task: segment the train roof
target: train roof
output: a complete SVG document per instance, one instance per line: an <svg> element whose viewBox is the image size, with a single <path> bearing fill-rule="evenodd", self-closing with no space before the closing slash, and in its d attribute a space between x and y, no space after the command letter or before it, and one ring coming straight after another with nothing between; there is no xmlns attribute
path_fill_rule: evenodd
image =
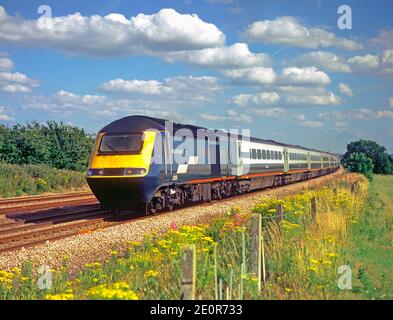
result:
<svg viewBox="0 0 393 320"><path fill-rule="evenodd" d="M129 116L114 121L109 124L100 130L100 132L110 133L114 133L137 132L144 131L150 129L154 129L159 131L163 131L167 128L165 127L166 122L173 123L173 131L175 132L180 129L188 129L192 131L196 136L197 130L210 130L204 127L184 124L177 123L164 119L156 118L147 116L137 115ZM286 147L295 149L299 149L321 153L335 155L331 153L297 145L283 143L272 140L266 139L262 139L253 137L249 137L251 142L257 142L266 144ZM217 130L213 130L216 132L221 132L223 131ZM239 135L239 139L242 139L241 135Z"/></svg>

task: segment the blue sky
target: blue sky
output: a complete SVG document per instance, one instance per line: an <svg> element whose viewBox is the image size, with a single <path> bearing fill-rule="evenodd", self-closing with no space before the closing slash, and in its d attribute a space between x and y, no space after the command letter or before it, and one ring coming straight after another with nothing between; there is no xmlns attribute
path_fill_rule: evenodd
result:
<svg viewBox="0 0 393 320"><path fill-rule="evenodd" d="M347 143L358 138L372 139L384 145L393 154L393 1L334 1L330 0L288 1L193 0L169 1L13 1L0 1L0 123L10 125L32 121L57 120L83 127L93 134L109 122L126 115L143 114L215 128L249 128L253 136L302 145L335 152L344 152ZM340 16L336 10L344 3L352 8L352 28L341 30L336 23ZM36 12L41 5L47 5L46 14Z"/></svg>

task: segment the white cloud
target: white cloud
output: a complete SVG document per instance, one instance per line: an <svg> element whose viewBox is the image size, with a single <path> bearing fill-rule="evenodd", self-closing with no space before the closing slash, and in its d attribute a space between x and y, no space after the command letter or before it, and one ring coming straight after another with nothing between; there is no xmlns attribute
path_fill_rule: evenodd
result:
<svg viewBox="0 0 393 320"><path fill-rule="evenodd" d="M218 82L218 79L214 77L204 76L197 77L189 76L178 76L176 77L167 78L162 82L155 80L129 80L117 79L106 82L98 87L103 91L112 93L133 94L169 99L188 100L203 102L210 101L214 94L222 89Z"/></svg>
<svg viewBox="0 0 393 320"><path fill-rule="evenodd" d="M108 90L113 90L114 95L121 93L117 98L103 95L78 94L64 90L61 90L49 96L43 96L31 95L22 97L22 109L41 110L50 113L62 115L62 117L77 116L89 117L94 119L98 117L109 119L113 119L130 114L143 114L149 116L165 118L175 121L189 121L188 117L190 110L194 111L196 107L200 107L208 102L212 100L214 94L221 89L216 78L207 77L177 76L179 77L168 78L161 82L158 81L159 95L139 93L145 83L136 84L133 80L120 82L113 86L110 86L111 82L108 82Z"/></svg>
<svg viewBox="0 0 393 320"><path fill-rule="evenodd" d="M325 87L321 86L299 86L279 85L275 87L275 88L284 94L303 95L311 95L309 94L317 95L326 94L327 91Z"/></svg>
<svg viewBox="0 0 393 320"><path fill-rule="evenodd" d="M250 67L252 68L232 69L228 70L224 70L223 73L226 77L242 82L246 82L252 84L271 84L275 82L276 78L276 74L272 68L262 67Z"/></svg>
<svg viewBox="0 0 393 320"><path fill-rule="evenodd" d="M0 89L5 92L12 93L30 93L32 89L27 86L19 84L15 83L17 84L13 84L3 85Z"/></svg>
<svg viewBox="0 0 393 320"><path fill-rule="evenodd" d="M335 54L331 52L319 51L315 51L304 54L293 60L290 63L294 65L303 67L312 66L317 67L317 68L334 72L339 72L348 73L352 72L351 68L343 59L339 57Z"/></svg>
<svg viewBox="0 0 393 320"><path fill-rule="evenodd" d="M131 80L116 79L103 83L99 88L103 91L115 93L132 93L148 95L159 95L164 93L170 91L170 88L165 87L161 82L154 80L150 80L146 81L142 80Z"/></svg>
<svg viewBox="0 0 393 320"><path fill-rule="evenodd" d="M393 65L393 49L389 49L391 50L387 50L383 51L381 61L382 64L391 65ZM392 45L393 47L393 44Z"/></svg>
<svg viewBox="0 0 393 320"><path fill-rule="evenodd" d="M286 106L301 105L336 105L341 104L342 100L340 97L330 91L328 91L325 87L321 86L282 86L279 85L274 88L279 92L283 102L285 102Z"/></svg>
<svg viewBox="0 0 393 320"><path fill-rule="evenodd" d="M181 50L192 50L220 46L225 43L225 36L214 24L205 22L195 14L181 14L173 9L163 9L156 13L150 15L141 13L128 19L124 15L114 13L104 16L97 15L83 16L79 13L56 17L41 17L36 20L28 20L7 14L4 8L0 6L0 43L12 44L30 47L45 47L68 53L81 53L94 56L124 56L143 53L163 52Z"/></svg>
<svg viewBox="0 0 393 320"><path fill-rule="evenodd" d="M381 111L377 111L372 115L377 119L393 119L393 111L387 110L383 110Z"/></svg>
<svg viewBox="0 0 393 320"><path fill-rule="evenodd" d="M254 109L253 112L256 116L268 118L281 119L281 120L287 117L288 113L285 109L278 107L274 107L276 108L262 108Z"/></svg>
<svg viewBox="0 0 393 320"><path fill-rule="evenodd" d="M0 70L9 70L14 68L14 64L12 60L8 58L0 58Z"/></svg>
<svg viewBox="0 0 393 320"><path fill-rule="evenodd" d="M338 86L340 93L344 94L348 96L353 96L353 94L352 90L349 85L348 85L344 83L339 83L339 86Z"/></svg>
<svg viewBox="0 0 393 320"><path fill-rule="evenodd" d="M38 82L35 80L31 79L24 74L17 72L14 73L10 72L0 72L0 83L5 82L10 82L17 83L21 84L32 85L32 86L37 85Z"/></svg>
<svg viewBox="0 0 393 320"><path fill-rule="evenodd" d="M342 132L340 131L344 131L349 130L349 126L348 123L347 123L343 121L335 121L334 126L336 130Z"/></svg>
<svg viewBox="0 0 393 320"><path fill-rule="evenodd" d="M348 63L353 67L357 69L365 69L376 68L379 64L379 57L375 55L369 54L367 54L363 56L355 56L349 59L348 58Z"/></svg>
<svg viewBox="0 0 393 320"><path fill-rule="evenodd" d="M263 93L251 94L241 94L237 95L232 98L232 103L237 105L241 107L254 106L273 104L279 101L280 100L280 96L275 92L261 92Z"/></svg>
<svg viewBox="0 0 393 320"><path fill-rule="evenodd" d="M389 30L380 30L377 38L372 39L372 43L377 46L380 47L388 49L390 49L392 48L393 40L393 29Z"/></svg>
<svg viewBox="0 0 393 320"><path fill-rule="evenodd" d="M0 106L0 121L5 121L3 122L9 121L13 121L14 119L14 118L7 114L6 111L7 108L3 106Z"/></svg>
<svg viewBox="0 0 393 320"><path fill-rule="evenodd" d="M229 121L243 123L251 123L252 119L249 115L243 114L233 110L227 110L226 115L220 115L208 113L202 113L198 116L202 119L208 121L216 122Z"/></svg>
<svg viewBox="0 0 393 320"><path fill-rule="evenodd" d="M356 72L376 76L387 76L393 74L393 49L385 50L378 54L368 54L361 56L355 56L348 59L348 62L351 66L355 73Z"/></svg>
<svg viewBox="0 0 393 320"><path fill-rule="evenodd" d="M319 121L315 120L309 120L302 114L298 115L295 115L294 118L301 126L313 128L319 128L323 126L323 123Z"/></svg>
<svg viewBox="0 0 393 320"><path fill-rule="evenodd" d="M253 41L264 42L287 46L292 46L309 48L330 47L335 47L347 50L357 50L362 48L362 45L350 39L338 37L335 34L322 29L313 27L309 28L304 25L294 17L286 16L279 17L274 20L267 20L257 21L248 26L244 34L245 37Z"/></svg>
<svg viewBox="0 0 393 320"><path fill-rule="evenodd" d="M172 52L162 55L167 62L173 63L178 62L184 62L201 67L222 69L235 68L243 68L255 66L268 66L272 64L272 61L268 54L262 53L255 54L250 51L247 44L243 43L236 43L230 46L224 46L213 48L209 48L198 50Z"/></svg>
<svg viewBox="0 0 393 320"><path fill-rule="evenodd" d="M393 119L393 111L389 110L374 110L366 108L359 108L344 112L340 112L340 111L328 113L326 112L318 114L321 119L333 119L337 121L341 121L347 119L358 120L383 119Z"/></svg>
<svg viewBox="0 0 393 320"><path fill-rule="evenodd" d="M31 88L36 87L40 84L37 80L29 78L28 76L22 73L18 72L11 72L10 69L14 68L14 64L11 59L5 58L0 58L0 91L11 93L29 93L32 91Z"/></svg>
<svg viewBox="0 0 393 320"><path fill-rule="evenodd" d="M389 98L389 106L393 108L393 98Z"/></svg>
<svg viewBox="0 0 393 320"><path fill-rule="evenodd" d="M312 95L300 95L302 96L295 95L291 95L287 96L285 101L290 104L297 104L318 105L337 105L341 103L342 99L338 96L331 92L327 92L324 94Z"/></svg>
<svg viewBox="0 0 393 320"><path fill-rule="evenodd" d="M282 70L281 75L279 80L280 84L285 85L317 85L324 86L330 84L331 81L328 75L324 72L314 67L299 68L295 67L287 67Z"/></svg>
<svg viewBox="0 0 393 320"><path fill-rule="evenodd" d="M85 106L90 106L102 104L106 102L107 100L105 96L95 95L83 95L83 96L72 93L67 91L61 90L55 94L55 98L60 102L66 105L72 106L73 104L77 105L79 104Z"/></svg>

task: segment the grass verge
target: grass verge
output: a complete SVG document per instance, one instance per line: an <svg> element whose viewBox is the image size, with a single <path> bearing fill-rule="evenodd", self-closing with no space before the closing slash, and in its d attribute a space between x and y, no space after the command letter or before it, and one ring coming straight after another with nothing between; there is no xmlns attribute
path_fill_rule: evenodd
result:
<svg viewBox="0 0 393 320"><path fill-rule="evenodd" d="M347 247L345 253L346 263L351 266L352 270L353 289L342 294L342 298L353 299L393 299L393 186L393 175L388 176L376 175L370 184L369 193L366 205L362 214L357 222L352 228Z"/></svg>
<svg viewBox="0 0 393 320"><path fill-rule="evenodd" d="M80 172L56 169L45 165L17 165L0 163L0 197L6 197L17 196L26 194L31 195L47 192L57 192L84 187L86 184L84 174Z"/></svg>

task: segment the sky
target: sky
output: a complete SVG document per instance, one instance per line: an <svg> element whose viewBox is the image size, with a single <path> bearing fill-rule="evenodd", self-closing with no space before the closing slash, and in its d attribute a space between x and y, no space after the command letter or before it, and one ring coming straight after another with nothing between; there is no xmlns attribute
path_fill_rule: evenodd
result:
<svg viewBox="0 0 393 320"><path fill-rule="evenodd" d="M393 153L393 1L275 0L201 0L159 1L137 0L77 1L73 0L37 1L8 0L0 2L0 124L12 125L34 121L42 123L55 120L85 128L87 132L94 133L110 122L128 115L140 114L217 129L250 129L252 136L340 153L345 152L347 143L361 138L375 140Z"/></svg>

